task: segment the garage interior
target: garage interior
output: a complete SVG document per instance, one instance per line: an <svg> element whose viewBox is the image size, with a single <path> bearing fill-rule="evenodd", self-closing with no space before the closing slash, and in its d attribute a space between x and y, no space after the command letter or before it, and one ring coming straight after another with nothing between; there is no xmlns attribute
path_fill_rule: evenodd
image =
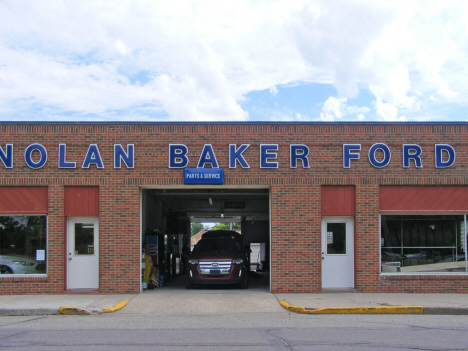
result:
<svg viewBox="0 0 468 351"><path fill-rule="evenodd" d="M187 256L200 234L192 240L191 223L240 223L240 230L243 237L244 246L248 246L252 252L250 256L250 281L249 288L270 290L270 221L269 188L189 188L175 189L162 188L154 189L142 189L141 193L142 201L142 289L150 289L167 287L185 289L185 264Z"/></svg>

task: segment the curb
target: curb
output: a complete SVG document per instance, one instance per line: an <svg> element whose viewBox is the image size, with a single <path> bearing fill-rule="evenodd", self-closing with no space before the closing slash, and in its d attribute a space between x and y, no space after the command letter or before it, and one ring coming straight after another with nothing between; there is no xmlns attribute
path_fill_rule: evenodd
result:
<svg viewBox="0 0 468 351"><path fill-rule="evenodd" d="M333 307L329 308L309 309L299 306L295 306L291 305L284 300L280 300L279 302L282 307L289 311L294 312L308 314L424 314L424 307L420 306L385 306L363 307Z"/></svg>
<svg viewBox="0 0 468 351"><path fill-rule="evenodd" d="M123 308L130 301L128 300L122 300L122 301L112 307L95 308L87 307L89 308L84 308L71 306L63 307L59 307L59 314L68 315L90 315L96 313L111 313L119 310Z"/></svg>
<svg viewBox="0 0 468 351"><path fill-rule="evenodd" d="M122 301L112 307L104 307L104 312L107 313L111 313L119 310L126 306L126 304L130 301L128 300L122 300Z"/></svg>
<svg viewBox="0 0 468 351"><path fill-rule="evenodd" d="M425 307L424 310L424 314L433 315L468 315L468 309L464 307Z"/></svg>
<svg viewBox="0 0 468 351"><path fill-rule="evenodd" d="M35 309L0 309L0 316L24 316L43 315L56 315L57 313L57 309L51 308L37 308Z"/></svg>

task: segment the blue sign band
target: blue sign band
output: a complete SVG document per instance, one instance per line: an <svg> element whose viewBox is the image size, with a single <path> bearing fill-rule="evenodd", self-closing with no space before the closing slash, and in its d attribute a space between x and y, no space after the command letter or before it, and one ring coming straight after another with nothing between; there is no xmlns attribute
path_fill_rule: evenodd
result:
<svg viewBox="0 0 468 351"><path fill-rule="evenodd" d="M184 168L184 184L223 184L223 168Z"/></svg>

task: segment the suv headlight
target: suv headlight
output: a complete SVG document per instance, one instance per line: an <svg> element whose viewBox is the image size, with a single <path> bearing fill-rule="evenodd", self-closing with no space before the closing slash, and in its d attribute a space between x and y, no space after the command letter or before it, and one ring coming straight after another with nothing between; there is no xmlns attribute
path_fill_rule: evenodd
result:
<svg viewBox="0 0 468 351"><path fill-rule="evenodd" d="M234 264L239 264L243 263L243 259L236 259L234 260L233 261Z"/></svg>
<svg viewBox="0 0 468 351"><path fill-rule="evenodd" d="M198 264L198 260L196 259L190 259L188 260L189 264L196 265Z"/></svg>

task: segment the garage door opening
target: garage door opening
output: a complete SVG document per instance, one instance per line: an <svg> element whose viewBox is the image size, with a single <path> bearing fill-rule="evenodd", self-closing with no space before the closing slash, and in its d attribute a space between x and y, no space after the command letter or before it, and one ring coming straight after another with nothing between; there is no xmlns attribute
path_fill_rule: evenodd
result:
<svg viewBox="0 0 468 351"><path fill-rule="evenodd" d="M177 189L142 189L142 289L185 289L187 285L187 269L193 249L206 231L213 229L235 230L240 234L242 247L249 253L246 257L249 269L249 289L270 290L270 232L269 189L250 188L246 189L219 188L211 189L189 188ZM242 286L226 284L196 284L195 289L235 289Z"/></svg>

